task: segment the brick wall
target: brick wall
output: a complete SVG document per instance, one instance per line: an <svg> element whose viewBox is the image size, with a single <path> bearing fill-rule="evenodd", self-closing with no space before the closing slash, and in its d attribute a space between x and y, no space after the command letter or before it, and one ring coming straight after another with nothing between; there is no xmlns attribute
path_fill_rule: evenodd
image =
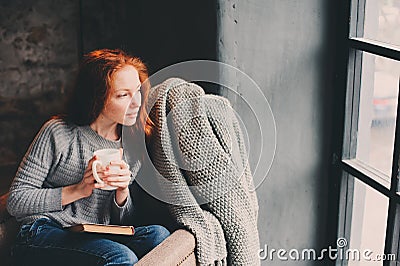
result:
<svg viewBox="0 0 400 266"><path fill-rule="evenodd" d="M76 70L78 57L79 2L75 0L63 1L59 0L21 1L0 1L0 119L0 192L6 191L12 179L18 164L33 138L45 120L61 111L66 93L71 85Z"/></svg>

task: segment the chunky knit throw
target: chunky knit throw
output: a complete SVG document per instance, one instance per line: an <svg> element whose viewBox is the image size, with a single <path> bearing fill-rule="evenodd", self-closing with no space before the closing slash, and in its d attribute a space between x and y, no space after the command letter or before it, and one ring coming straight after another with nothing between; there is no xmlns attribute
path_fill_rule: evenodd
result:
<svg viewBox="0 0 400 266"><path fill-rule="evenodd" d="M170 185L162 184L162 189L170 203L170 211L177 223L191 231L196 236L196 257L200 265L260 265L257 252L259 248L259 238L257 226L258 205L251 172L249 168L243 137L236 117L228 100L220 96L205 94L202 88L195 84L176 78L171 78L156 86L150 91L149 102L152 108L149 112L150 117L155 124L155 128L151 142L150 157L161 179L168 180Z"/></svg>

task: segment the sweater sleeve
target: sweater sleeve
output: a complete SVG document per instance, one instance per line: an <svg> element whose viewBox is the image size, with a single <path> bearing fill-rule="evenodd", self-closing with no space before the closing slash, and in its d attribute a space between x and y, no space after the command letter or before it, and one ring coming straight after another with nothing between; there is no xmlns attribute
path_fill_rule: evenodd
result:
<svg viewBox="0 0 400 266"><path fill-rule="evenodd" d="M62 187L52 188L43 188L42 186L48 176L53 165L57 160L58 155L57 151L55 135L61 129L61 124L60 120L52 119L45 123L42 127L29 148L20 164L11 186L7 204L7 208L10 214L18 218L22 218L29 215L58 211L62 211L62 204L61 197Z"/></svg>
<svg viewBox="0 0 400 266"><path fill-rule="evenodd" d="M119 206L116 201L115 196L115 191L112 195L111 214L111 223L114 224L127 225L132 223L130 221L133 217L134 207L132 199L129 192L126 202L123 206Z"/></svg>
<svg viewBox="0 0 400 266"><path fill-rule="evenodd" d="M127 200L123 206L118 205L115 199L115 193L116 192L112 193L111 214L111 224L131 225L133 221L135 209L135 204L134 206L133 200L129 192ZM132 160L129 154L125 154L125 160L129 163L131 175L130 188L131 189L133 181L137 176L141 168L142 164L140 160Z"/></svg>

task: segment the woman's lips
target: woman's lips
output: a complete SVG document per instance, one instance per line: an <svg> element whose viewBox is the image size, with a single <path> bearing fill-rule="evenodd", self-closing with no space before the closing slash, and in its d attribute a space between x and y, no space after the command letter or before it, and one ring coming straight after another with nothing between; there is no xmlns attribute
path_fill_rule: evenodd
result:
<svg viewBox="0 0 400 266"><path fill-rule="evenodd" d="M126 116L131 117L135 117L137 116L139 112L139 108L137 108L129 110L132 112L126 114Z"/></svg>
<svg viewBox="0 0 400 266"><path fill-rule="evenodd" d="M125 115L129 117L133 117L137 116L137 111L136 113L127 114Z"/></svg>

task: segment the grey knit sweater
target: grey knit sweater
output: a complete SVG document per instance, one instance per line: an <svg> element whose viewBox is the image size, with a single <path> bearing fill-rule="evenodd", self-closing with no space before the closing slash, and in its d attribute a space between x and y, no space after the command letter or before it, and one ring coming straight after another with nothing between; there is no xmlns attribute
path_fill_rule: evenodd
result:
<svg viewBox="0 0 400 266"><path fill-rule="evenodd" d="M37 218L47 217L59 223L65 227L80 223L123 224L132 216L134 210L132 200L129 195L124 206L119 207L115 201L115 191L110 191L95 189L91 196L76 201L63 207L61 201L62 187L77 183L81 181L88 162L92 157L95 150L105 148L121 148L121 142L108 140L99 135L88 126L77 126L65 123L62 119L51 119L43 125L25 155L21 163L11 186L7 206L9 212L24 224L33 223ZM135 161L130 167L132 174L136 175L141 165L140 161Z"/></svg>

